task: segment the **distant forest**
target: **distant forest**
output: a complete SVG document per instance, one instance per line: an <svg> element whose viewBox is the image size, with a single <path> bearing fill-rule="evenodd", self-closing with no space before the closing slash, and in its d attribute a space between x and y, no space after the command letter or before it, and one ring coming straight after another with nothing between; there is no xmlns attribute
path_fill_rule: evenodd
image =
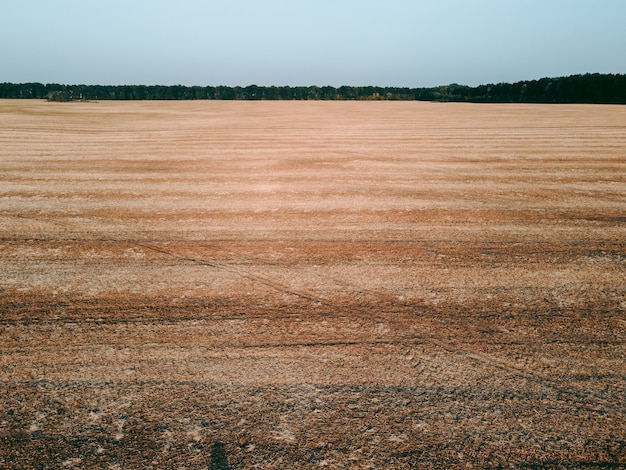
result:
<svg viewBox="0 0 626 470"><path fill-rule="evenodd" d="M330 86L262 86L252 85L244 87L214 86L166 86L124 85L113 86L99 85L74 85L27 83L18 84L0 83L0 98L25 99L47 99L52 101L107 100L407 100L453 102L498 103L585 103L626 104L626 74L585 74L510 83L491 84L474 87L456 84L426 88L411 88L364 86L342 86L337 88Z"/></svg>

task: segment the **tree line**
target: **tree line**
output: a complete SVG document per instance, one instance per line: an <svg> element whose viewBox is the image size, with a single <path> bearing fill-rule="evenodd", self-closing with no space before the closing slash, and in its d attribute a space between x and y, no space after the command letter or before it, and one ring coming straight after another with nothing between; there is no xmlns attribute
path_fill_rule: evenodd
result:
<svg viewBox="0 0 626 470"><path fill-rule="evenodd" d="M475 87L456 84L426 88L378 87L374 86L343 86L339 87L325 86L262 86L252 85L244 87L236 86L203 86L119 85L75 85L28 83L0 83L0 98L25 99L47 99L52 101L107 100L401 100L500 103L589 103L626 104L626 74L585 74L518 82L482 85Z"/></svg>

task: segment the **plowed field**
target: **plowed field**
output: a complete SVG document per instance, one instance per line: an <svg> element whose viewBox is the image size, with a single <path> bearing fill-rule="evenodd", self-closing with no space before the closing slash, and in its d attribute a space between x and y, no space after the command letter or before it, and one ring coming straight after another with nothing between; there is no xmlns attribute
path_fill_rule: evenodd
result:
<svg viewBox="0 0 626 470"><path fill-rule="evenodd" d="M626 107L561 105L486 105L397 102L127 102L56 103L0 100L0 468L358 468L618 468L626 465Z"/></svg>

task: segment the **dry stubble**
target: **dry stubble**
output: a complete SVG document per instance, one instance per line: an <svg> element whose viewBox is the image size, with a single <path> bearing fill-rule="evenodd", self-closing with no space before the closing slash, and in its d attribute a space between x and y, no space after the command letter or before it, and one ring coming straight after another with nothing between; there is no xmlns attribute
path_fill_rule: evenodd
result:
<svg viewBox="0 0 626 470"><path fill-rule="evenodd" d="M535 466L618 466L626 464L626 350L624 346L626 236L626 108L610 106L481 105L379 102L113 102L58 104L30 101L0 101L0 467L200 467L261 468L371 468Z"/></svg>

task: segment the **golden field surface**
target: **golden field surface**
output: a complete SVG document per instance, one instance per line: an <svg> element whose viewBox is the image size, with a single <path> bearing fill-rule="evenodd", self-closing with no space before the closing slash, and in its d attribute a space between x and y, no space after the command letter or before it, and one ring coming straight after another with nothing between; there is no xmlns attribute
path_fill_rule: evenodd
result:
<svg viewBox="0 0 626 470"><path fill-rule="evenodd" d="M446 104L410 102L112 102L63 103L4 100L0 102L0 468L210 468L214 469L319 468L624 468L626 464L626 107L582 105Z"/></svg>

